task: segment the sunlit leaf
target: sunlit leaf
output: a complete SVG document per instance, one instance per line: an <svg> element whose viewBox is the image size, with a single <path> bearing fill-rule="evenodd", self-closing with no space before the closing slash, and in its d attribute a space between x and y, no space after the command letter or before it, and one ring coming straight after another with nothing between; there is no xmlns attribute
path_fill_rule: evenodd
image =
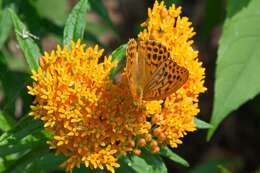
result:
<svg viewBox="0 0 260 173"><path fill-rule="evenodd" d="M71 40L76 41L79 39L81 39L82 40L84 35L86 23L85 15L87 10L89 9L89 4L88 0L80 0L74 7L69 15L65 25L63 39L63 44L68 46L70 48Z"/></svg>
<svg viewBox="0 0 260 173"><path fill-rule="evenodd" d="M260 39L260 17L259 12L260 0L253 0L249 3L248 7L243 9L234 16L226 21L224 26L223 33L220 40L219 45L216 73L215 90L213 114L211 120L213 128L209 129L208 139L211 137L221 121L232 111L236 110L241 105L250 99L254 98L260 91L260 77L256 74L260 74L260 47L259 43Z"/></svg>
<svg viewBox="0 0 260 173"><path fill-rule="evenodd" d="M117 61L118 63L117 67L113 68L110 73L110 79L113 79L114 76L121 71L122 71L125 66L125 55L126 57L125 53L127 46L127 44L122 44L124 45L119 46L117 49L112 52L112 61Z"/></svg>
<svg viewBox="0 0 260 173"><path fill-rule="evenodd" d="M175 153L170 149L167 147L161 147L160 153L161 155L170 159L175 162L180 164L184 166L187 166L188 168L189 164L185 159L184 159L180 156Z"/></svg>
<svg viewBox="0 0 260 173"><path fill-rule="evenodd" d="M212 125L206 122L195 117L194 119L194 123L195 123L197 128L200 129L207 129L212 128Z"/></svg>
<svg viewBox="0 0 260 173"><path fill-rule="evenodd" d="M13 24L15 29L16 35L17 40L22 51L23 52L27 62L28 63L31 70L35 70L35 72L38 68L38 59L40 56L41 55L40 50L36 43L34 42L33 38L34 36L30 34L26 27L18 17L15 12L11 9L9 9L9 12L11 16Z"/></svg>
<svg viewBox="0 0 260 173"><path fill-rule="evenodd" d="M120 46L112 52L112 61L119 61L123 58L124 58L126 54L125 53L127 46L127 44L124 44Z"/></svg>

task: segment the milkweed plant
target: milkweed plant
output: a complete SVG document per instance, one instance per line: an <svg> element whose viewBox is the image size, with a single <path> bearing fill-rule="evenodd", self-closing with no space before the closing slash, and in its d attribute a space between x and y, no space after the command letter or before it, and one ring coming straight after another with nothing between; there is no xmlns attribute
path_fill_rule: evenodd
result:
<svg viewBox="0 0 260 173"><path fill-rule="evenodd" d="M2 15L8 15L7 20L13 27L18 45L25 58L29 69L26 75L19 79L19 72L17 75L17 83L23 83L24 97L28 100L26 115L22 115L18 121L8 116L11 111L0 110L0 127L2 131L0 139L0 172L47 172L51 170L64 170L68 172L88 171L99 172L158 172L162 173L167 171L163 158L167 158L174 162L183 166L189 166L188 161L175 153L182 144L185 136L191 133L195 133L199 129L209 129L209 138L221 120L233 108L220 110L217 104L222 101L216 95L212 120L212 125L197 118L200 111L199 96L207 91L205 84L205 69L198 51L194 46L195 31L189 18L184 15L181 7L173 3L169 5L162 1L154 1L153 5L147 9L147 17L140 25L140 32L134 36L136 40L154 40L166 46L169 50L171 58L178 64L187 69L189 73L189 77L183 86L175 92L160 100L143 100L141 108L132 95L130 89L125 66L127 60L126 51L128 44L123 42L111 53L101 44L91 36L85 35L88 24L84 16L91 9L96 9L95 3L103 3L99 1L78 0L66 20L63 32L63 40L49 52L42 52L39 46L42 38L30 32L25 22L20 17L16 8L10 5L3 11ZM108 25L115 33L117 29L109 18L106 10L102 11L98 10ZM225 50L219 50L219 61L221 66L221 56ZM216 89L221 90L218 85L222 82L217 80ZM1 61L1 68L5 69L5 62ZM228 42L222 37L221 42ZM22 88L16 88L17 92Z"/></svg>

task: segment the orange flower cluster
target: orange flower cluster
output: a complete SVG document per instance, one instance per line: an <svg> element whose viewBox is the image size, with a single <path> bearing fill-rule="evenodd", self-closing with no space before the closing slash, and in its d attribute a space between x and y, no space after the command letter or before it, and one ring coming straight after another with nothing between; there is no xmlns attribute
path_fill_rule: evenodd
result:
<svg viewBox="0 0 260 173"><path fill-rule="evenodd" d="M28 86L29 94L34 95L35 97L30 115L40 119L44 122L44 127L53 135L53 139L47 142L51 148L69 157L63 165L69 171L83 163L88 167L96 169L106 169L114 173L114 167L119 167L117 160L118 154L130 152L136 149L135 139L143 138L147 138L152 124L146 120L148 113L137 108L134 102L127 85L127 81L122 81L119 85L114 85L108 76L111 70L115 65L111 61L111 57L105 57L103 62L99 64L103 50L99 50L97 46L94 48L84 48L87 46L79 42L73 43L70 51L65 46L62 50L58 45L57 51L53 51L50 55L46 53L40 59L40 66L37 72L33 72L32 77L35 81L32 86Z"/></svg>
<svg viewBox="0 0 260 173"><path fill-rule="evenodd" d="M181 11L181 7L176 8L174 4L168 9L166 7L163 1L159 4L156 0L153 9L148 9L148 19L141 25L144 27L144 31L139 34L139 39L144 40L150 39L159 41L171 49L171 57L180 65L188 69L189 73L189 78L185 85L172 95L167 97L164 103L164 106L161 112L153 117L153 122L158 126L154 131L156 135L159 131L164 143L168 144L172 147L176 147L183 142L180 139L188 132L196 129L193 119L199 112L198 103L198 98L199 94L204 92L207 90L204 86L205 70L202 66L202 63L198 59L198 52L192 49L193 40L191 39L195 34L187 17L180 17Z"/></svg>
<svg viewBox="0 0 260 173"><path fill-rule="evenodd" d="M43 121L46 129L54 137L48 143L52 149L69 157L63 164L67 171L72 171L74 167L79 167L81 163L93 169L106 169L114 173L114 169L120 166L117 159L120 154L134 153L140 156L142 147L148 148L153 152L160 152L160 145L168 145L175 147L181 143L181 138L188 132L196 129L193 119L195 115L199 112L198 105L198 94L206 90L203 86L204 70L197 58L197 52L193 50L191 46L192 42L190 39L194 34L187 19L179 17L181 9L174 6L167 10L163 3L156 2L152 10L149 9L149 19L142 25L147 28L139 35L139 39L157 39L172 48L172 57L181 65L187 68L190 73L190 77L184 86L171 96L167 97L165 101L145 101L142 109L136 105L130 92L125 72L122 74L120 83L114 84L109 78L110 71L117 65L111 61L111 56L107 57L102 57L103 50L101 50L96 46L92 48L78 42L72 44L71 49L57 47L57 50L50 54L46 53L40 58L40 66L37 72L32 73L33 82L32 86L28 86L29 94L35 96L30 115Z"/></svg>

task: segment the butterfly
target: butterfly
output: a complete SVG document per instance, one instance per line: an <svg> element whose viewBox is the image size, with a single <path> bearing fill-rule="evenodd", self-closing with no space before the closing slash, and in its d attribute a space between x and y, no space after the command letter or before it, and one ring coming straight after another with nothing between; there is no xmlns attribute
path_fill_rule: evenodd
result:
<svg viewBox="0 0 260 173"><path fill-rule="evenodd" d="M189 71L185 68L179 65L170 57L170 52L168 48L158 41L154 40L142 40L136 41L133 39L128 40L128 47L126 51L127 60L126 67L126 74L128 79L130 91L136 101L137 100L140 104L142 100L148 101L155 100L160 100L165 98L178 90L188 79L189 75Z"/></svg>

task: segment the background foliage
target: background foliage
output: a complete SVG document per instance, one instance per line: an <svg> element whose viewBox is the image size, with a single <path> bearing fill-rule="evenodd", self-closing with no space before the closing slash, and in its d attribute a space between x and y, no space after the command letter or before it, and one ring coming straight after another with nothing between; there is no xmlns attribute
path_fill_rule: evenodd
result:
<svg viewBox="0 0 260 173"><path fill-rule="evenodd" d="M176 3L182 6L186 16L190 17L197 33L195 46L200 52L200 56L206 68L206 83L208 90L207 94L202 95L200 104L201 110L199 118L195 120L199 128L208 130L201 130L186 137L183 144L173 152L169 148L164 148L159 155L153 155L144 151L142 157L132 156L128 158L121 158L121 167L116 172L129 172L133 173L148 172L179 172L201 173L213 172L258 172L260 165L259 159L260 149L259 128L260 116L259 103L260 79L258 75L260 71L260 47L259 43L260 37L259 0L224 0L214 1L206 0L202 1L196 0L167 0L166 4ZM100 44L112 53L113 59L120 61L124 61L125 44L130 37L136 36L140 29L139 25L146 18L147 8L152 6L153 1L128 0L83 0L79 1L69 0L0 0L0 135L0 172L12 173L17 172L44 172L63 171L57 166L65 159L61 156L55 156L44 142L51 137L43 129L41 123L27 116L32 99L27 93L26 86L30 81L30 69L37 69L39 55L44 51L49 51L55 47L56 43L64 43L69 44L69 40L80 38L91 44ZM24 31L29 31L41 39L33 39ZM84 168L75 170L75 172L92 172ZM199 119L210 120L210 125ZM120 69L114 69L110 75L114 74ZM230 116L221 124L220 124L226 116ZM206 142L206 135L208 140L211 138L210 142Z"/></svg>

